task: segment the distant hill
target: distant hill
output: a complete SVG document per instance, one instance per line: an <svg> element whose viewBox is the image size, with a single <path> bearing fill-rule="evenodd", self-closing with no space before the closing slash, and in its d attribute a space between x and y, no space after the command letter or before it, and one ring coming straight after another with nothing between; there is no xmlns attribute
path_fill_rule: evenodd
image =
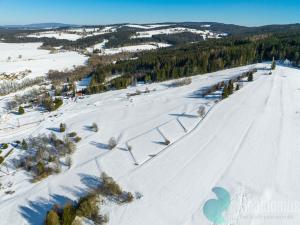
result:
<svg viewBox="0 0 300 225"><path fill-rule="evenodd" d="M2 28L11 29L44 29L53 29L65 27L77 27L77 25L66 24L60 23L37 23L37 24L19 25L6 25L2 26Z"/></svg>

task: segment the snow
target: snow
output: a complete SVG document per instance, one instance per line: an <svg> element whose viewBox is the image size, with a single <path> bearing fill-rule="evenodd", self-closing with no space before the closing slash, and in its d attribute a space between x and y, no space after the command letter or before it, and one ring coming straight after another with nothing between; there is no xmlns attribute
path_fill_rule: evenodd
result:
<svg viewBox="0 0 300 225"><path fill-rule="evenodd" d="M132 24L128 24L123 26L129 27L141 29L151 29L170 26L172 25L168 24L152 24L146 25Z"/></svg>
<svg viewBox="0 0 300 225"><path fill-rule="evenodd" d="M153 50L159 48L163 48L171 46L172 45L161 43L151 43L147 44L144 44L128 46L116 48L103 49L104 53L102 53L108 55L120 53L123 52L137 52L142 51Z"/></svg>
<svg viewBox="0 0 300 225"><path fill-rule="evenodd" d="M226 35L225 33L223 34L218 34L208 30L200 30L188 28L181 27L177 27L175 28L169 28L157 30L144 31L138 32L133 36L130 38L149 38L155 35L166 34L174 34L186 32L190 32L196 34L202 35L203 37L203 39L210 38L219 38Z"/></svg>
<svg viewBox="0 0 300 225"><path fill-rule="evenodd" d="M21 126L8 130L0 130L1 141L6 142L50 132L48 128L56 127L62 122L67 124L67 132L75 131L83 138L73 156L73 166L68 170L58 175L53 175L38 183L31 183L27 174L21 170L13 172L13 168L9 168L10 174L0 178L5 190L14 190L15 194L7 195L0 191L0 202L1 224L6 225L42 224L43 217L54 203L64 203L78 198L91 185L88 180L104 171L115 178L125 190L142 193L143 197L129 204L113 207L109 205L101 207L108 213L110 218L109 225L211 225L202 212L202 208L206 201L215 197L211 191L214 186L224 187L231 193L231 204L226 216L229 224L239 225L282 224L300 224L299 194L300 182L299 150L300 116L300 70L278 65L272 76L265 75L268 64L257 64L258 71L253 82L244 82L243 88L219 103L215 103L216 98L210 96L203 98L198 95L200 89L238 75L254 67L252 65L194 77L192 84L180 87L169 87L173 81L138 86L91 96L75 101L66 99L63 107L56 112L42 114L30 112L18 117ZM111 136L118 140L118 147L111 152L104 147ZM23 121L34 114L36 120L45 119L41 122L23 127ZM208 113L203 120L197 116L197 110L200 105L205 106ZM281 211L273 213L272 208L267 217L263 209L278 203ZM150 92L127 98L127 93L134 93L137 89L143 92L147 86ZM98 124L99 132L95 133L85 129L94 122ZM8 159L8 163L20 154L16 148ZM12 114L5 122L12 125L17 116ZM166 137L172 142L167 146L161 143ZM132 145L132 152L127 151L127 145ZM187 129L183 130L178 121ZM292 210L288 206L295 206Z"/></svg>
<svg viewBox="0 0 300 225"><path fill-rule="evenodd" d="M77 34L71 34L62 32L54 31L48 31L46 32L42 32L34 34L27 35L27 37L38 38L51 38L60 39L64 39L72 41L75 41L81 38L82 38L82 36Z"/></svg>
<svg viewBox="0 0 300 225"><path fill-rule="evenodd" d="M104 40L103 42L97 44L93 47L87 48L87 51L92 52L95 50L100 50L100 54L103 55L111 55L120 53L125 52L138 52L142 51L153 50L159 48L163 48L170 47L171 45L164 43L160 43L154 42L136 45L127 46L123 47L115 48L105 48L105 44L109 41L108 40Z"/></svg>
<svg viewBox="0 0 300 225"><path fill-rule="evenodd" d="M80 28L64 30L55 31L55 30L43 32L36 33L28 35L27 36L27 37L40 38L49 38L64 39L72 41L75 41L82 38L109 33L116 32L116 28L111 26L109 26L101 29L99 28Z"/></svg>
<svg viewBox="0 0 300 225"><path fill-rule="evenodd" d="M0 43L0 73L6 73L8 74L21 72L27 70L32 70L26 78L31 78L45 75L50 69L57 70L72 69L73 66L82 65L87 61L87 57L76 52L66 51L61 51L54 54L50 54L50 51L41 49L38 48L43 44L41 43L24 43L16 44L4 43ZM21 55L23 57L18 57Z"/></svg>

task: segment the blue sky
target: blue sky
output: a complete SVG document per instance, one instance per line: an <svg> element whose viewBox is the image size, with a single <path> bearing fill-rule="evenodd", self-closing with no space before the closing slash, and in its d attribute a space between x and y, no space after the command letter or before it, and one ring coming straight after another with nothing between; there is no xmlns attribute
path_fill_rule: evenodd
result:
<svg viewBox="0 0 300 225"><path fill-rule="evenodd" d="M191 21L212 21L252 26L268 24L279 24L300 22L300 1L292 0L288 1L278 0L269 1L265 0L250 0L246 1L238 0L227 1L223 0L160 0L93 0L0 0L0 25L23 24L33 23L54 22L77 24L103 24L127 22L137 23Z"/></svg>

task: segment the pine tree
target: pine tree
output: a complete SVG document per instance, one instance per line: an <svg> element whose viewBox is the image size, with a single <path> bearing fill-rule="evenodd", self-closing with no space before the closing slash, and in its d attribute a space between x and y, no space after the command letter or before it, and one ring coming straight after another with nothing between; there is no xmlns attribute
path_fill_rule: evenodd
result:
<svg viewBox="0 0 300 225"><path fill-rule="evenodd" d="M228 95L231 95L232 94L234 89L233 82L230 80L228 84Z"/></svg>
<svg viewBox="0 0 300 225"><path fill-rule="evenodd" d="M226 84L223 89L222 95L222 99L224 99L228 97L229 96L228 91L228 87Z"/></svg>
<svg viewBox="0 0 300 225"><path fill-rule="evenodd" d="M60 131L61 133L65 132L66 128L66 124L62 123L60 125Z"/></svg>
<svg viewBox="0 0 300 225"><path fill-rule="evenodd" d="M271 68L273 70L275 70L276 66L276 62L274 58L273 56L273 58Z"/></svg>
<svg viewBox="0 0 300 225"><path fill-rule="evenodd" d="M28 150L28 145L26 141L25 140L24 138L21 145L21 148L24 150Z"/></svg>
<svg viewBox="0 0 300 225"><path fill-rule="evenodd" d="M61 225L60 222L59 217L55 211L54 210L50 210L52 211L49 211L46 218L46 223L44 224L49 225Z"/></svg>
<svg viewBox="0 0 300 225"><path fill-rule="evenodd" d="M253 81L253 73L252 72L248 74L248 82L249 82Z"/></svg>
<svg viewBox="0 0 300 225"><path fill-rule="evenodd" d="M62 225L72 225L72 223L74 220L76 216L76 211L73 206L72 204L67 204L64 208L63 210L62 221L63 222Z"/></svg>

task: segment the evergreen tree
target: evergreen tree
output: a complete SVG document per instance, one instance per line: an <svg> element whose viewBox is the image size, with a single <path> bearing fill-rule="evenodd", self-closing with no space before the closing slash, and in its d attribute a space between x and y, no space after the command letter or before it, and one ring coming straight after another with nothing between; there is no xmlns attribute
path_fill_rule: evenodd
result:
<svg viewBox="0 0 300 225"><path fill-rule="evenodd" d="M276 62L274 58L273 56L273 58L271 68L273 70L275 70L276 66Z"/></svg>
<svg viewBox="0 0 300 225"><path fill-rule="evenodd" d="M234 87L233 82L230 80L228 84L228 95L231 95L233 93Z"/></svg>
<svg viewBox="0 0 300 225"><path fill-rule="evenodd" d="M253 81L253 73L252 72L248 74L248 82L249 82Z"/></svg>
<svg viewBox="0 0 300 225"><path fill-rule="evenodd" d="M23 107L21 106L19 106L18 113L19 115L23 115L25 112Z"/></svg>
<svg viewBox="0 0 300 225"><path fill-rule="evenodd" d="M28 150L28 145L26 141L25 140L24 138L21 145L21 148L24 150Z"/></svg>
<svg viewBox="0 0 300 225"><path fill-rule="evenodd" d="M72 204L68 204L64 207L63 211L62 220L62 225L72 225L73 222L76 216L76 211L73 206Z"/></svg>
<svg viewBox="0 0 300 225"><path fill-rule="evenodd" d="M222 95L222 99L224 99L228 97L229 95L228 91L228 87L226 84L223 89Z"/></svg>
<svg viewBox="0 0 300 225"><path fill-rule="evenodd" d="M47 215L45 224L48 225L61 225L60 222L59 217L55 211L54 210L50 210L52 211L49 211Z"/></svg>
<svg viewBox="0 0 300 225"><path fill-rule="evenodd" d="M63 132L65 132L66 128L66 124L62 123L60 125L60 130L61 134Z"/></svg>

